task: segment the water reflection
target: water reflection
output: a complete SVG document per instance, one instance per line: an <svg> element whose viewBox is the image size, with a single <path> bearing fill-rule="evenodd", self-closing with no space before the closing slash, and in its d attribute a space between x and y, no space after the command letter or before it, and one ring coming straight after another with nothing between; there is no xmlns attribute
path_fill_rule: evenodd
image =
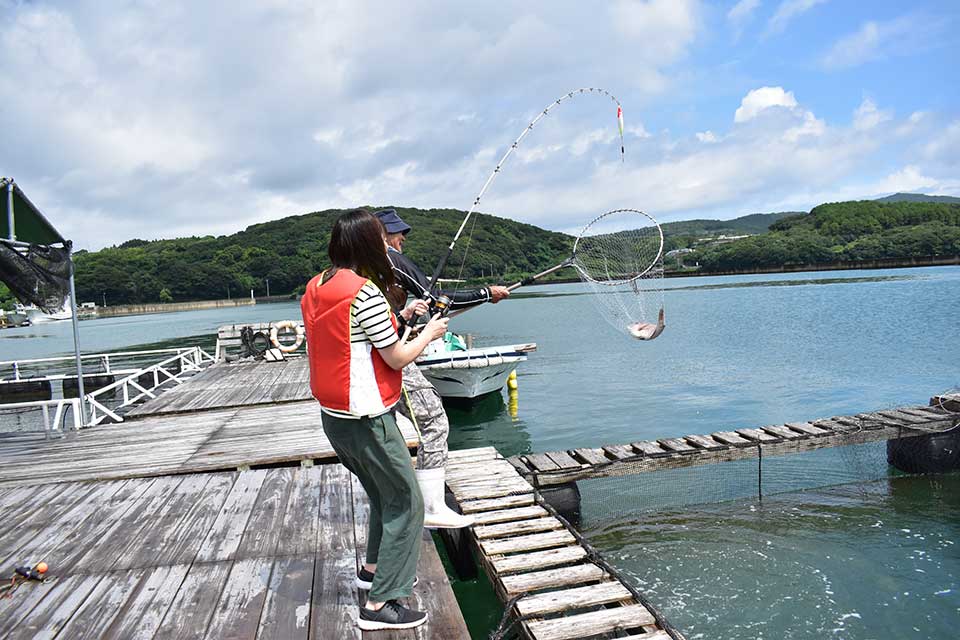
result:
<svg viewBox="0 0 960 640"><path fill-rule="evenodd" d="M501 393L492 393L475 401L449 400L444 401L451 427L448 443L451 449L461 449L477 447L495 446L502 455L507 457L532 451L530 437L523 420L518 417L523 415L522 398L518 397L513 400L517 403L517 418L512 417L509 407Z"/></svg>

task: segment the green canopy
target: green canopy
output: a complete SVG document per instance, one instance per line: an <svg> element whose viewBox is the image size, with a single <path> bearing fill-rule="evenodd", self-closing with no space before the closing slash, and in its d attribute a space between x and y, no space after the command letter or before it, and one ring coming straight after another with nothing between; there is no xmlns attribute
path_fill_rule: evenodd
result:
<svg viewBox="0 0 960 640"><path fill-rule="evenodd" d="M0 238L16 240L22 242L49 246L55 244L66 245L66 241L46 218L40 212L27 197L12 178L0 177ZM11 218L13 222L13 233L11 233L10 224ZM9 215L12 201L13 215Z"/></svg>

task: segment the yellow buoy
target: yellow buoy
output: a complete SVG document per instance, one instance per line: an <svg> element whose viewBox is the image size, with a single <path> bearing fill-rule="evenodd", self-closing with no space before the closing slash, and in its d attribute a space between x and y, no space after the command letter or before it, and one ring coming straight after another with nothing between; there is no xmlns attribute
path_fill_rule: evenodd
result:
<svg viewBox="0 0 960 640"><path fill-rule="evenodd" d="M509 374L507 381L507 385L508 389L513 390L517 390L518 388L517 375L515 370Z"/></svg>

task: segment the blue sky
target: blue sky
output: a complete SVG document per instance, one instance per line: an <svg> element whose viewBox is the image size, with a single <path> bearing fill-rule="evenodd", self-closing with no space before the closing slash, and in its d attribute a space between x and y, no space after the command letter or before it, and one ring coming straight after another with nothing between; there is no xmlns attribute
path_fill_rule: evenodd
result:
<svg viewBox="0 0 960 640"><path fill-rule="evenodd" d="M960 196L960 105L956 77L960 7L956 2L859 2L828 0L542 2L380 3L355 0L231 2L28 2L0 0L0 96L5 129L0 174L14 176L35 202L81 247L96 248L129 239L231 233L253 223L325 208L383 204L468 208L498 158L536 112L567 91L587 85L607 88L624 103L627 159L621 164L614 109L609 101L592 95L563 103L531 133L488 192L480 210L560 230L574 230L606 209L640 207L664 221L704 217L728 218L760 211L805 210L824 201L875 197L899 190Z"/></svg>

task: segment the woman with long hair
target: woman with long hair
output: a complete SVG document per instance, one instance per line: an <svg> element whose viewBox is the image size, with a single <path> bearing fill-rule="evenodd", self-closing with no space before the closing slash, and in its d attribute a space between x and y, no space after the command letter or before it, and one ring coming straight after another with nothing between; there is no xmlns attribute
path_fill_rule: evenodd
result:
<svg viewBox="0 0 960 640"><path fill-rule="evenodd" d="M401 606L397 599L411 596L419 554L423 521L423 502L405 442L394 419L394 407L401 395L401 369L416 359L428 343L444 334L448 321L435 316L414 340L409 340L409 328L401 338L397 333L397 322L383 294L394 286L394 275L386 253L382 224L362 208L341 215L333 226L328 252L333 267L310 280L300 303L307 337L312 394L321 404L323 428L342 464L358 477L368 496L371 510L365 566L356 579L359 587L369 589L368 600L361 608L357 626L364 630L413 628L425 622L428 614Z"/></svg>

